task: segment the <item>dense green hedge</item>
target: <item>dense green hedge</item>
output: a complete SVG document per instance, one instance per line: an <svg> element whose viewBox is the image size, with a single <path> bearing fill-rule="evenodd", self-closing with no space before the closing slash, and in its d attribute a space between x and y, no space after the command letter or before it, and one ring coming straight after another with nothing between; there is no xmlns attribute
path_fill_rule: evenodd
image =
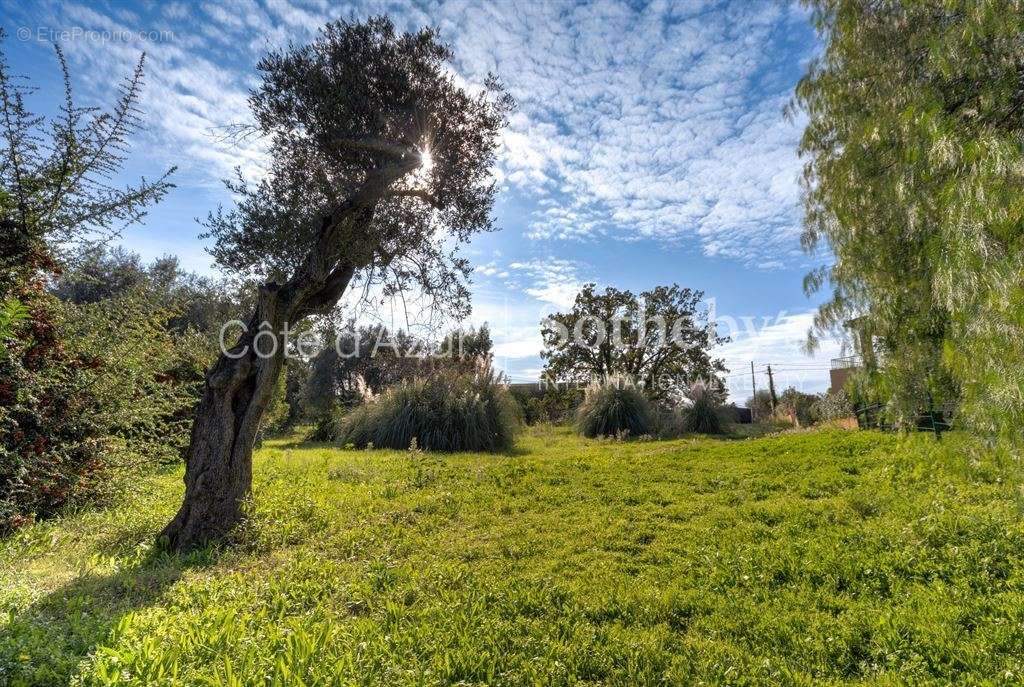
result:
<svg viewBox="0 0 1024 687"><path fill-rule="evenodd" d="M30 302L33 317L13 324L0 359L0 532L97 497L126 482L120 478L145 466L176 462L188 441L192 412L201 384L203 370L210 356L209 341L193 331L173 333L165 325L174 312L139 291L85 306L62 303L39 290L25 297Z"/></svg>

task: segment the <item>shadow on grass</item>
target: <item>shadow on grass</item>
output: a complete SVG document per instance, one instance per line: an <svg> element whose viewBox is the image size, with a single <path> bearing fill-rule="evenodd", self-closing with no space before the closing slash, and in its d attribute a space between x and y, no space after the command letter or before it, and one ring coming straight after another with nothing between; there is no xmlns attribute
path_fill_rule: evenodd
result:
<svg viewBox="0 0 1024 687"><path fill-rule="evenodd" d="M129 565L108 574L83 573L65 585L21 608L11 609L8 621L0 626L0 684L14 686L69 684L79 665L97 646L104 643L124 617L157 603L169 587L182 577L187 569L208 567L217 560L215 549L205 549L181 555L151 550Z"/></svg>

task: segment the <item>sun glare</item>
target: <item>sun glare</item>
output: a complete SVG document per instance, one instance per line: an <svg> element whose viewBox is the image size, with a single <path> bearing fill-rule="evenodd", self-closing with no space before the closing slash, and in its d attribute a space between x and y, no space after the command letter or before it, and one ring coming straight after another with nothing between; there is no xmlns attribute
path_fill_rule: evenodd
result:
<svg viewBox="0 0 1024 687"><path fill-rule="evenodd" d="M420 156L421 160L420 171L425 174L430 172L434 165L432 154L429 147L425 147L420 150Z"/></svg>
<svg viewBox="0 0 1024 687"><path fill-rule="evenodd" d="M434 164L432 154L429 147L425 146L418 150L420 161L419 165L409 176L406 183L413 189L423 189L430 185L431 178L431 174Z"/></svg>

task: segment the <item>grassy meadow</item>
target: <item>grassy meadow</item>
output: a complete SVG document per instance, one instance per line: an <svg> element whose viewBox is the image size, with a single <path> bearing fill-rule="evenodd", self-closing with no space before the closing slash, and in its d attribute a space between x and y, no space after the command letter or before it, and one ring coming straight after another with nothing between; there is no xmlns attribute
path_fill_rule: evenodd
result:
<svg viewBox="0 0 1024 687"><path fill-rule="evenodd" d="M0 545L0 685L83 685L782 684L1018 683L1024 679L1024 534L1019 466L1005 455L974 450L963 437L899 436L834 430L752 438L612 442L583 439L562 428L530 428L508 456L347 449L285 440L270 442L257 454L251 519L232 548L180 557L153 552L151 539L179 504L180 472L149 478L115 504L27 527Z"/></svg>

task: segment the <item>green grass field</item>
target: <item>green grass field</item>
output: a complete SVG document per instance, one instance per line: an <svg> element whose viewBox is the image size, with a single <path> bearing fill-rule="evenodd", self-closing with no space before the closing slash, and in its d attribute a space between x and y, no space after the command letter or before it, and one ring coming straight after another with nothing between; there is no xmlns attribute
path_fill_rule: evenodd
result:
<svg viewBox="0 0 1024 687"><path fill-rule="evenodd" d="M273 442L258 454L253 515L234 548L182 558L151 552L152 536L171 515L180 498L180 473L151 478L118 505L30 527L0 545L0 685L40 684L281 685L364 684L595 684L1020 683L1024 678L1024 532L1020 470L1009 457L970 450L965 438L900 437L864 432L810 432L747 440L688 439L660 442L600 442L578 438L564 428L529 429L512 455L435 455L388 451L344 451L325 446Z"/></svg>

